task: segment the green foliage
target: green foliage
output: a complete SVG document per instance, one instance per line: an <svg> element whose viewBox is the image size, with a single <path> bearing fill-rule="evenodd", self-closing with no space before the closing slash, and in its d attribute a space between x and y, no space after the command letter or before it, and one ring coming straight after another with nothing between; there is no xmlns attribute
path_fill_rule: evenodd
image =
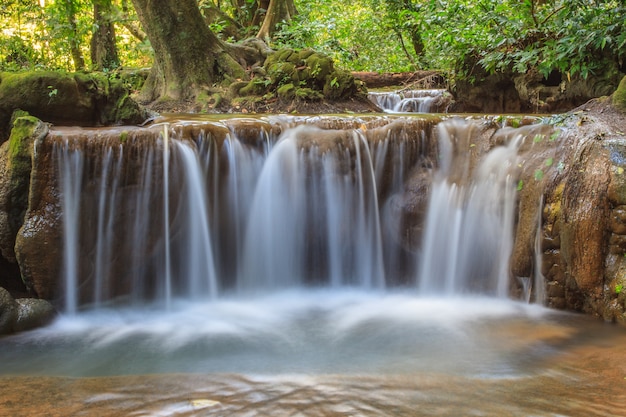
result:
<svg viewBox="0 0 626 417"><path fill-rule="evenodd" d="M87 68L90 67L89 56L89 46L93 28L93 2L86 0L59 0L53 1L9 0L0 5L0 70L7 71L42 69L52 69L73 70L74 68L70 52L72 43L76 43L85 59ZM116 13L112 20L116 23L117 46L124 65L130 67L140 67L150 65L151 59L151 52L148 44L137 39L123 26L130 21L137 24L134 11L126 6L124 1L113 1ZM74 14L74 20L70 22L69 10Z"/></svg>
<svg viewBox="0 0 626 417"><path fill-rule="evenodd" d="M546 77L556 73L563 80L578 76L585 78L594 73L623 71L626 64L626 3L615 0L356 0L345 2L334 0L295 0L298 13L292 21L280 23L271 45L275 49L288 48L299 49L312 48L331 57L339 68L361 71L381 71L394 72L418 69L436 69L453 72L470 80L495 72L523 73L534 71ZM94 29L92 0L4 0L0 6L0 70L13 71L27 69L73 69L71 45L77 45L86 62L86 67L90 68L89 40ZM140 26L129 0L113 0L118 52L124 67L145 67L151 64L152 51L148 42L138 40L129 28ZM213 21L210 26L215 33L223 32L231 18L235 22L242 36L253 36L264 12L258 0L198 0L200 9L218 8L224 17Z"/></svg>

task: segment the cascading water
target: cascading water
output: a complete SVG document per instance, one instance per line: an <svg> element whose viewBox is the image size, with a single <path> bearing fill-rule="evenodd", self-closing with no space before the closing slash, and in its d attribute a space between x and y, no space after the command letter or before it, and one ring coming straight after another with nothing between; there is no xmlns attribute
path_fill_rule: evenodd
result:
<svg viewBox="0 0 626 417"><path fill-rule="evenodd" d="M439 125L440 149L440 167L434 178L426 222L420 272L420 291L429 294L455 294L469 292L505 297L508 293L509 282L508 263L512 249L516 187L515 172L517 165L517 151L523 138L519 136L515 137L505 146L496 147L481 161L470 180L469 159L465 156L470 150L472 135L471 129L459 125L460 121L453 120Z"/></svg>
<svg viewBox="0 0 626 417"><path fill-rule="evenodd" d="M77 143L57 142L65 233L65 307L71 313L86 303L98 306L111 299L129 297L135 304L151 300L170 305L174 298L211 299L223 292L271 291L312 286L381 289L392 285L415 286L420 294L488 294L506 298L508 291L508 259L512 249L515 200L515 166L521 135L494 149L471 169L467 154L479 125L475 122L455 120L426 122L420 130L408 132L385 120L338 130L280 121L282 134L277 136L271 122L252 134L247 127L223 126L222 138L206 133L180 136L183 128L154 126L162 132L154 142L141 139L94 142L80 148ZM426 217L411 220L422 224L423 236L407 240L401 230L407 221L395 205L407 196L407 179L418 177L425 185L419 199ZM428 133L437 124L436 134Z"/></svg>
<svg viewBox="0 0 626 417"><path fill-rule="evenodd" d="M440 89L422 89L420 90L404 90L388 92L369 92L368 96L371 101L386 112L395 113L422 113L445 112L445 97L446 90Z"/></svg>

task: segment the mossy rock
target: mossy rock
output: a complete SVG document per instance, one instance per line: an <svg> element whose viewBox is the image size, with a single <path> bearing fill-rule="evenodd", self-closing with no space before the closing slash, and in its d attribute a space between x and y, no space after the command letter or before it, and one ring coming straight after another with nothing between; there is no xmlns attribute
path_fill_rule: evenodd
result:
<svg viewBox="0 0 626 417"><path fill-rule="evenodd" d="M260 95L264 94L267 88L264 84L262 80L256 79L249 82L239 90L238 95L243 96Z"/></svg>
<svg viewBox="0 0 626 417"><path fill-rule="evenodd" d="M240 90L249 84L248 83L247 81L235 81L229 85L227 94L230 99L234 98L240 95Z"/></svg>
<svg viewBox="0 0 626 417"><path fill-rule="evenodd" d="M8 138L11 114L18 108L27 111L34 116L57 125L97 126L112 124L132 124L141 123L147 116L147 112L131 98L129 88L122 79L110 78L109 74L97 73L71 73L47 71L43 72L5 73L0 75L0 143Z"/></svg>
<svg viewBox="0 0 626 417"><path fill-rule="evenodd" d="M277 94L280 99L285 100L290 100L295 98L296 96L296 90L295 86L291 83L289 83L278 88L277 90Z"/></svg>
<svg viewBox="0 0 626 417"><path fill-rule="evenodd" d="M621 111L626 113L626 76L622 78L617 89L613 94L612 102L615 107Z"/></svg>
<svg viewBox="0 0 626 417"><path fill-rule="evenodd" d="M310 48L306 48L299 51L298 54L299 59L304 61L305 60L311 56L311 55L316 54L316 51Z"/></svg>
<svg viewBox="0 0 626 417"><path fill-rule="evenodd" d="M34 142L43 139L47 134L49 126L31 115L23 115L15 118L9 141L0 147L0 170L2 174L0 180L0 250L4 258L15 263L14 247L16 234L23 223L28 204L28 199L31 173Z"/></svg>
<svg viewBox="0 0 626 417"><path fill-rule="evenodd" d="M296 69L296 65L290 62L276 62L266 68L268 76L272 85L276 87L286 84L290 82L298 83L299 81L298 74Z"/></svg>
<svg viewBox="0 0 626 417"><path fill-rule="evenodd" d="M302 100L313 101L318 101L323 99L324 98L323 94L319 91L309 88L297 88L295 92L296 99L297 98Z"/></svg>
<svg viewBox="0 0 626 417"><path fill-rule="evenodd" d="M290 48L286 48L275 52L267 57L264 64L265 76L238 88L236 95L242 96L252 94L258 95L263 94L262 90L266 92L274 92L282 100L290 100L295 99L307 101L315 101L323 99L335 100L348 98L359 92L359 85L349 71L335 70L332 58L326 55L310 49L295 50ZM231 91L235 88L231 85Z"/></svg>
<svg viewBox="0 0 626 417"><path fill-rule="evenodd" d="M307 67L312 81L309 84L317 87L322 90L329 75L334 72L334 65L331 58L323 54L316 53L309 56L305 61Z"/></svg>
<svg viewBox="0 0 626 417"><path fill-rule="evenodd" d="M349 97L357 93L357 87L353 76L350 72L338 70L330 74L327 78L323 90L324 97L333 100Z"/></svg>

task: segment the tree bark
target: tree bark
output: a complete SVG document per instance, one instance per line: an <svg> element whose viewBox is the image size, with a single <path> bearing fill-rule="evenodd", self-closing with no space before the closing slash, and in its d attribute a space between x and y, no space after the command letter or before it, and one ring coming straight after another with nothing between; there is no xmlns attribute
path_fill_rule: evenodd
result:
<svg viewBox="0 0 626 417"><path fill-rule="evenodd" d="M293 0L270 0L263 23L257 35L257 38L264 39L272 37L276 30L277 24L284 21L289 22L297 12L295 5Z"/></svg>
<svg viewBox="0 0 626 417"><path fill-rule="evenodd" d="M113 8L111 0L93 0L93 4L94 24L95 28L91 40L91 57L93 69L98 71L114 69L119 67L120 63L117 50L114 24L111 19Z"/></svg>
<svg viewBox="0 0 626 417"><path fill-rule="evenodd" d="M62 4L63 4L71 33L69 37L70 51L74 65L74 69L77 71L84 70L85 66L84 58L80 49L80 42L76 20L76 6L73 0L64 0Z"/></svg>
<svg viewBox="0 0 626 417"><path fill-rule="evenodd" d="M222 43L210 30L205 23L195 0L132 0L138 16L155 53L152 72L142 92L142 101L152 101L161 97L167 97L177 100L192 99L201 90L229 78L246 78L245 71L228 53Z"/></svg>

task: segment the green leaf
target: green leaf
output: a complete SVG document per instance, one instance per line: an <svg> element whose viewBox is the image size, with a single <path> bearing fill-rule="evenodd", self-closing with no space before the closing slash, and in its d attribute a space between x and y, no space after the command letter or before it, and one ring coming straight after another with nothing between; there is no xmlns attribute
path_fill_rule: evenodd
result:
<svg viewBox="0 0 626 417"><path fill-rule="evenodd" d="M534 179L537 181L539 181L543 179L544 174L543 170L539 169L536 169L534 173Z"/></svg>
<svg viewBox="0 0 626 417"><path fill-rule="evenodd" d="M523 188L523 184L524 186L523 180L519 180L517 186L517 191L520 192Z"/></svg>
<svg viewBox="0 0 626 417"><path fill-rule="evenodd" d="M548 167L552 166L553 162L553 158L551 157L547 159L546 158L545 165L547 167Z"/></svg>

